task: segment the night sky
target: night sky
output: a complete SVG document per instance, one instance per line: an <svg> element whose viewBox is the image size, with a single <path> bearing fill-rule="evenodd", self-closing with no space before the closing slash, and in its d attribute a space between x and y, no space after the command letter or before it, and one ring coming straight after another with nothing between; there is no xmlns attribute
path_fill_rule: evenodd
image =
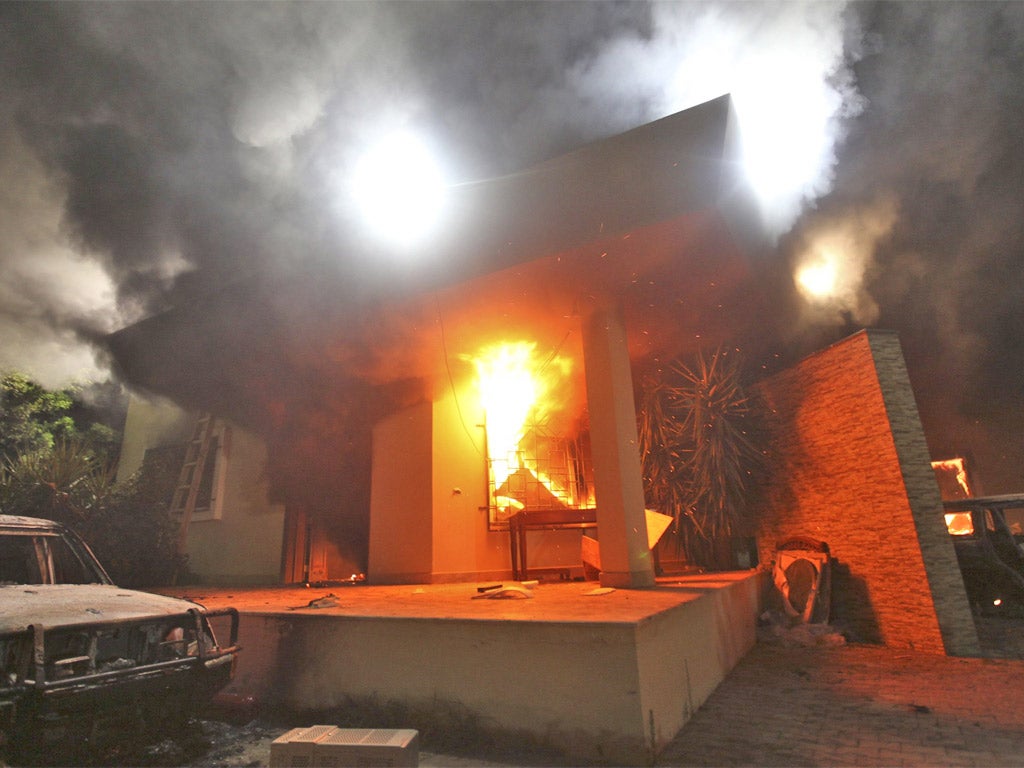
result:
<svg viewBox="0 0 1024 768"><path fill-rule="evenodd" d="M967 453L987 494L1024 490L1024 72L1024 3L501 3L6 3L0 4L0 369L22 369L50 385L110 375L100 340L107 333L186 300L199 286L346 257L338 248L359 226L345 185L362 151L387 132L408 127L426 136L455 184L494 178L731 91L746 138L761 141L786 171L773 174L782 185L766 191L766 216L776 238L764 266L788 311L778 344L783 355L803 354L867 325L899 331L934 458ZM835 260L839 287L825 300L802 299L793 276L825 253Z"/></svg>

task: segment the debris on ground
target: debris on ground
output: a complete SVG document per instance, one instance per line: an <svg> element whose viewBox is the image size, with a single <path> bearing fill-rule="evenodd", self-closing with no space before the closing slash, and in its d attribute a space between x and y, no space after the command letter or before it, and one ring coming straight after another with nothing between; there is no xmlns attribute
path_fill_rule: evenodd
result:
<svg viewBox="0 0 1024 768"><path fill-rule="evenodd" d="M209 749L193 765L214 768L223 768L247 766L263 766L269 763L270 743L284 733L287 729L282 727L270 727L256 721L240 726L233 726L227 723L206 720L201 723L204 732L210 744Z"/></svg>
<svg viewBox="0 0 1024 768"><path fill-rule="evenodd" d="M757 634L759 642L778 643L788 647L839 646L846 644L846 637L835 627L826 623L794 623L790 617L777 611L765 611L759 618Z"/></svg>
<svg viewBox="0 0 1024 768"><path fill-rule="evenodd" d="M340 605L341 601L339 597L333 593L328 594L311 600L304 606L293 607L289 610L300 610L306 608L318 609L323 608L336 607Z"/></svg>
<svg viewBox="0 0 1024 768"><path fill-rule="evenodd" d="M514 585L510 585L493 589L473 595L470 599L509 599L532 598L533 594L530 590L520 586Z"/></svg>

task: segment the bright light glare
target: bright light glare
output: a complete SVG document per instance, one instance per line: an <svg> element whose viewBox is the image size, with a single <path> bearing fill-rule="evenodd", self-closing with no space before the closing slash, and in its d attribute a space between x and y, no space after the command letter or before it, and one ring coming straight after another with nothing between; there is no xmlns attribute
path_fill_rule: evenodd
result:
<svg viewBox="0 0 1024 768"><path fill-rule="evenodd" d="M836 293L838 282L838 271L834 257L823 256L818 260L807 263L798 270L796 276L797 284L806 297L820 300L827 299Z"/></svg>
<svg viewBox="0 0 1024 768"><path fill-rule="evenodd" d="M740 122L745 166L751 184L760 199L768 205L796 199L809 190L826 164L831 141L827 121L836 108L833 97L796 57L779 57L771 62L759 62L759 66L746 71L744 80L734 88L733 94Z"/></svg>
<svg viewBox="0 0 1024 768"><path fill-rule="evenodd" d="M367 227L378 237L394 245L406 247L414 245L427 237L438 227L445 203L446 186L444 177L433 155L422 141L407 132L389 136L364 154L357 164L353 177L352 192Z"/></svg>

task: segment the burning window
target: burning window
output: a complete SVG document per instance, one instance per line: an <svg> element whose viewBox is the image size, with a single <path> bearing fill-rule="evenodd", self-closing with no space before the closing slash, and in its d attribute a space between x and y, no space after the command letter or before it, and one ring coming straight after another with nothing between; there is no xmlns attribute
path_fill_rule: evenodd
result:
<svg viewBox="0 0 1024 768"><path fill-rule="evenodd" d="M975 532L972 517L970 512L959 512L955 513L947 513L944 515L947 528L950 535L957 536L973 536Z"/></svg>
<svg viewBox="0 0 1024 768"><path fill-rule="evenodd" d="M511 516L521 511L551 511L594 507L594 500L589 445L582 415L567 413L574 398L567 393L572 387L573 361L554 352L545 356L539 354L533 341L499 343L485 347L473 358L484 412L487 446L489 523L494 527L503 527Z"/></svg>
<svg viewBox="0 0 1024 768"><path fill-rule="evenodd" d="M490 521L501 525L512 515L520 511L554 511L564 509L594 508L594 499L588 440L585 435L575 439L551 435L543 425L533 424L528 427L526 434L507 455L488 458L488 490L491 510Z"/></svg>

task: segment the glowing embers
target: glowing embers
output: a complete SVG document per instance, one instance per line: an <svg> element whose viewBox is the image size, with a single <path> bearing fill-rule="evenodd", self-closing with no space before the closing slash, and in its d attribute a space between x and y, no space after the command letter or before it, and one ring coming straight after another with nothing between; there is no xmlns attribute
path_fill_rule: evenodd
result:
<svg viewBox="0 0 1024 768"><path fill-rule="evenodd" d="M487 447L489 504L492 523L501 523L520 510L547 510L593 506L586 441L578 437L569 438L552 429L555 423L564 423L565 388L571 386L572 360L555 353L541 357L532 341L496 343L485 347L473 358L485 420Z"/></svg>

